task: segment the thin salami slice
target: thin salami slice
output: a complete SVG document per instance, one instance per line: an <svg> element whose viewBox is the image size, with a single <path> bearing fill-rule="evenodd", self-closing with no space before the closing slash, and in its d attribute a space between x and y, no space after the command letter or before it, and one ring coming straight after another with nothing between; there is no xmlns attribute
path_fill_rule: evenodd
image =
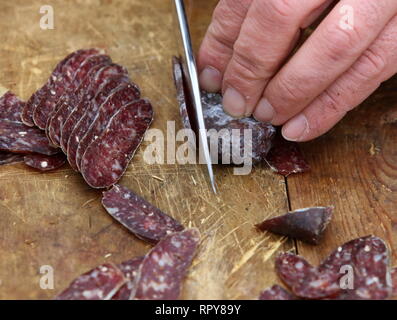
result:
<svg viewBox="0 0 397 320"><path fill-rule="evenodd" d="M308 172L310 168L303 155L297 143L288 141L282 138L281 134L278 134L275 140L273 146L266 157L266 161L272 170L280 175L287 176L291 174Z"/></svg>
<svg viewBox="0 0 397 320"><path fill-rule="evenodd" d="M389 254L387 246L382 239L372 236L368 236L353 240L344 244L336 250L320 265L319 270L342 274L346 273L350 271L352 274L353 285L349 288L343 290L337 297L337 299L362 300L382 300L390 297L392 289L392 284L390 283L389 264Z"/></svg>
<svg viewBox="0 0 397 320"><path fill-rule="evenodd" d="M259 300L297 300L298 298L293 295L279 285L274 285L270 288L266 289L262 292L261 293L259 297Z"/></svg>
<svg viewBox="0 0 397 320"><path fill-rule="evenodd" d="M202 91L201 96L204 118L209 137L209 141L213 163L232 164L242 164L247 158L251 159L254 164L264 160L271 147L276 131L274 127L269 123L258 122L253 118L236 119L225 113L223 109L222 96L219 94ZM174 57L173 62L174 79L177 92L177 99L179 104L182 121L185 128L194 130L197 136L197 125L195 120L194 109L190 102L191 98L184 82L182 70L179 60Z"/></svg>
<svg viewBox="0 0 397 320"><path fill-rule="evenodd" d="M91 270L75 279L70 285L69 287L59 294L56 298L56 300L110 300L127 280L124 276L121 270L112 264L103 264Z"/></svg>
<svg viewBox="0 0 397 320"><path fill-rule="evenodd" d="M169 233L183 230L184 228L180 223L137 195L127 188L120 185L115 185L112 189L103 193L102 204L109 214L123 225L130 231L138 237L149 242L154 243L158 242Z"/></svg>
<svg viewBox="0 0 397 320"><path fill-rule="evenodd" d="M135 280L135 294L133 291L132 298L139 300L175 300L179 298L182 282L186 275L193 259L200 240L200 235L198 229L186 229L186 230L168 235L155 246L145 257L141 265Z"/></svg>
<svg viewBox="0 0 397 320"><path fill-rule="evenodd" d="M24 163L28 166L43 172L45 172L57 169L63 166L66 162L66 157L63 153L59 153L51 156L36 154L26 155L24 158Z"/></svg>
<svg viewBox="0 0 397 320"><path fill-rule="evenodd" d="M320 271L316 268L312 266L303 258L291 253L283 253L276 258L276 270L279 277L292 291L295 295L302 298L311 299L329 298L338 295L341 290L338 280L341 276L340 274L330 270L322 270Z"/></svg>
<svg viewBox="0 0 397 320"><path fill-rule="evenodd" d="M397 296L397 269L396 267L394 268L390 271L390 273L392 284L392 294L393 296Z"/></svg>
<svg viewBox="0 0 397 320"><path fill-rule="evenodd" d="M101 89L108 80L116 76L123 77L127 82L128 72L124 67L116 64L110 64L105 66L104 66L97 71L93 77L92 81L89 84L85 93L82 97L77 99L78 102L70 106L71 107L68 111L69 114L65 117L65 121L63 124L61 134L61 146L63 151L67 154L67 146L69 138L75 126L83 116L85 112L89 107L91 101Z"/></svg>
<svg viewBox="0 0 397 320"><path fill-rule="evenodd" d="M31 98L27 102L22 112L21 119L23 123L29 126L34 126L33 113L37 106L41 103L42 99L46 96L50 89L50 87L60 79L62 78L62 72L65 65L77 55L81 54L82 50L74 52L70 54L60 62L56 66L49 79L44 86L32 94ZM97 52L97 49L92 49L91 53Z"/></svg>
<svg viewBox="0 0 397 320"><path fill-rule="evenodd" d="M266 220L256 225L261 231L268 231L285 236L295 238L314 245L318 244L322 238L324 232L332 217L333 207L314 207L310 208L301 209L270 219Z"/></svg>
<svg viewBox="0 0 397 320"><path fill-rule="evenodd" d="M46 128L47 120L52 114L60 97L69 89L72 84L76 74L82 63L92 56L98 56L100 51L93 49L80 51L65 63L65 64L62 68L62 72L55 78L51 77L46 93L33 111L33 121L39 128L44 130Z"/></svg>
<svg viewBox="0 0 397 320"><path fill-rule="evenodd" d="M26 125L21 122L16 122L5 120L0 120L0 150L12 152L17 153L38 153L42 154L51 155L58 153L59 149L54 148L50 146L49 142L43 131L36 128L26 126Z"/></svg>
<svg viewBox="0 0 397 320"><path fill-rule="evenodd" d="M0 119L21 122L21 114L23 109L25 105L25 102L21 101L16 95L8 91L0 98Z"/></svg>
<svg viewBox="0 0 397 320"><path fill-rule="evenodd" d="M128 282L124 284L112 298L112 300L129 300L133 291L134 291L134 281L140 266L144 258L145 257L138 257L126 261L118 265L119 269L123 272L125 278L128 279Z"/></svg>
<svg viewBox="0 0 397 320"><path fill-rule="evenodd" d="M106 99L116 91L120 90L129 83L129 79L127 77L120 75L110 79L106 82L95 97L89 104L85 106L85 112L83 116L79 120L76 115L75 121L77 121L68 139L67 146L67 156L70 166L76 171L78 171L78 165L77 167L76 157L77 149L81 140L87 132L95 117L100 107L106 100ZM68 125L69 119L62 130L65 131ZM67 135L64 131L61 136ZM72 114L69 118L74 117ZM66 136L61 139L66 139Z"/></svg>
<svg viewBox="0 0 397 320"><path fill-rule="evenodd" d="M103 66L108 65L108 61L101 64L98 64L91 68L87 75L75 91L71 90L63 95L59 100L53 114L49 119L47 125L47 135L54 145L60 146L60 140L62 128L64 122L69 115L71 111L81 100L87 91L88 88L95 79L95 76L98 70L102 68Z"/></svg>
<svg viewBox="0 0 397 320"><path fill-rule="evenodd" d="M0 151L0 165L3 165L16 163L23 162L24 160L24 155L6 152Z"/></svg>
<svg viewBox="0 0 397 320"><path fill-rule="evenodd" d="M81 173L86 182L93 188L105 188L117 183L127 168L129 163L134 155L153 119L153 109L150 103L146 100L142 99L131 103L123 107L114 115L101 136L93 142L86 150L82 159L81 166Z"/></svg>
<svg viewBox="0 0 397 320"><path fill-rule="evenodd" d="M76 161L78 168L81 168L81 160L85 152L89 145L99 137L105 129L110 121L113 115L117 113L118 110L125 105L134 101L139 98L139 92L134 84L129 84L113 94L105 101L99 109L96 117L88 130L84 136L79 143L76 155Z"/></svg>

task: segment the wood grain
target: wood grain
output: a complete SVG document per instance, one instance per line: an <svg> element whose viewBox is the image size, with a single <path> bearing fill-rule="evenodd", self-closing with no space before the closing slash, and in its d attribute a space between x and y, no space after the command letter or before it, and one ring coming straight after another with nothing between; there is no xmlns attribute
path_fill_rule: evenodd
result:
<svg viewBox="0 0 397 320"><path fill-rule="evenodd" d="M205 166L171 165L146 165L141 157L146 143L140 149L121 182L188 226L197 226L203 234L203 243L185 284L182 299L213 299L232 298L255 299L261 290L277 281L273 268L274 255L281 250L293 249L293 243L272 235L257 232L252 225L268 216L282 213L289 209L284 179L271 173L266 167L257 167L250 176L234 176L230 168L215 167L219 191L219 196L213 195L207 184ZM103 262L118 262L146 253L150 246L137 239L109 217L100 204L101 193L88 187L79 176L67 166L55 172L42 174L20 164L0 167L0 299L49 299L68 285L73 278ZM160 0L142 1L104 0L46 1L55 8L55 30L40 30L39 25L41 1L16 0L12 2L0 1L0 28L4 37L0 49L0 86L11 89L25 99L43 84L58 61L71 51L82 48L95 47L105 48L114 61L127 67L133 80L142 87L143 95L149 97L154 106L155 120L152 127L165 130L167 120L176 120L177 128L181 127L171 73L171 57L176 53L170 1ZM217 1L189 1L189 14L194 21L193 33L196 47L203 35L211 15L211 8ZM39 287L40 274L39 270L42 265L53 266L55 274L55 290L44 290Z"/></svg>

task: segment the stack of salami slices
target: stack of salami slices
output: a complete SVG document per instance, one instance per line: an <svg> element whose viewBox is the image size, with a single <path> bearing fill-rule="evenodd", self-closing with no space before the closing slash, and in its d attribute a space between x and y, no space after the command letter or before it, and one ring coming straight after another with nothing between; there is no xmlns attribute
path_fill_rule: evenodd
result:
<svg viewBox="0 0 397 320"><path fill-rule="evenodd" d="M153 118L153 110L149 101L140 98L140 91L137 85L130 81L127 70L123 67L112 62L109 56L96 49L75 51L58 63L45 85L33 94L23 108L21 118L24 125L30 130L35 126L44 131L53 150L58 151L62 150L72 168L80 172L87 183L93 188L105 188L111 186L121 178L140 143Z"/></svg>

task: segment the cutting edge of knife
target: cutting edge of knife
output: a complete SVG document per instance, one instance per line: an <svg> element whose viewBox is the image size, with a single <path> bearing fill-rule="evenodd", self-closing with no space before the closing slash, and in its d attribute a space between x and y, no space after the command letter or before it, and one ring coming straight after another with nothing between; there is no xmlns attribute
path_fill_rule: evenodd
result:
<svg viewBox="0 0 397 320"><path fill-rule="evenodd" d="M184 53L184 61L181 61L182 65L182 71L188 72L188 77L187 77L189 89L191 93L192 101L194 107L199 129L199 139L206 163L212 189L215 194L217 193L210 152L207 137L207 132L204 121L200 90L198 80L198 76L196 64L192 46L188 22L187 21L186 13L183 0L175 0L175 8L179 24L179 28L181 35ZM187 69L186 71L182 63L186 64Z"/></svg>

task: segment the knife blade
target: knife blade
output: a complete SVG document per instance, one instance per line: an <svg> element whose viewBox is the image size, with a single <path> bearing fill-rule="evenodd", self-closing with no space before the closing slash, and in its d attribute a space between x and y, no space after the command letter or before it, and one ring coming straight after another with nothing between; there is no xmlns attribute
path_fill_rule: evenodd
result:
<svg viewBox="0 0 397 320"><path fill-rule="evenodd" d="M183 0L174 0L175 4L175 15L174 19L178 21L179 33L178 43L180 48L180 57L184 78L187 84L187 88L190 94L191 99L191 103L194 107L196 119L195 119L198 126L199 143L200 151L204 158L206 164L211 186L214 193L216 193L215 177L213 172L212 163L209 146L207 138L207 131L205 125L202 106L198 75L191 39L190 32Z"/></svg>

